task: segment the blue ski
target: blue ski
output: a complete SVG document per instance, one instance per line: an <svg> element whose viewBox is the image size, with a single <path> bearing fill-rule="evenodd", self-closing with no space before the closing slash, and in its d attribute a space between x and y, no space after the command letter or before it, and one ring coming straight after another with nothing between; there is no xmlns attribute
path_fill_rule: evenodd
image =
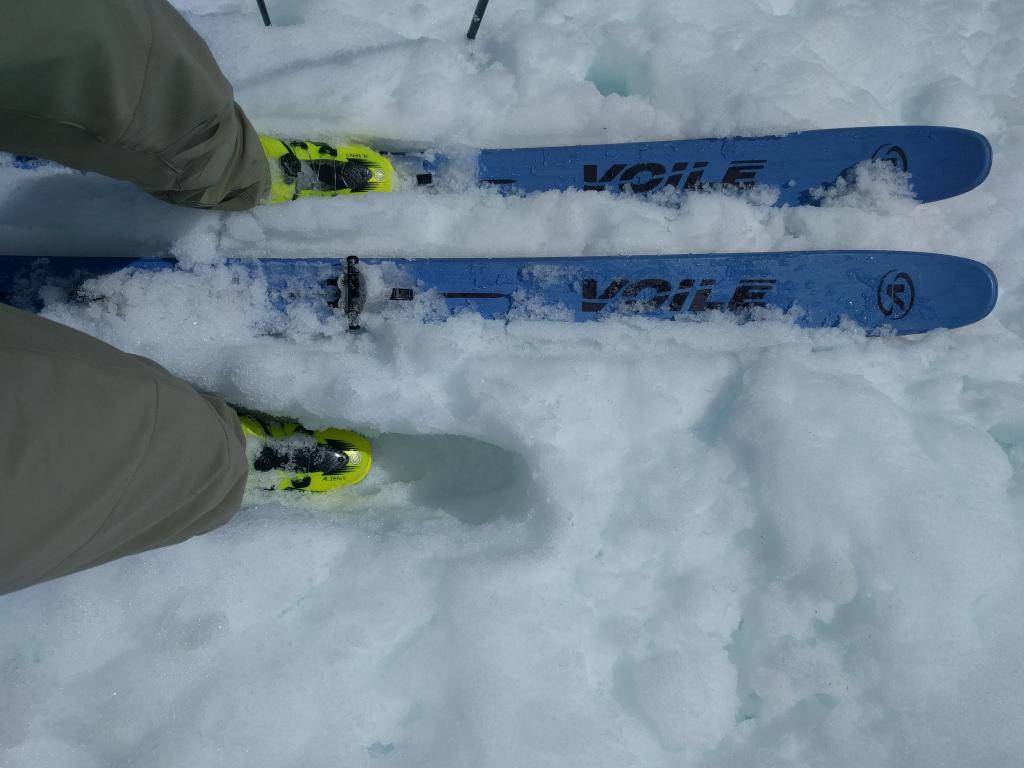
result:
<svg viewBox="0 0 1024 768"><path fill-rule="evenodd" d="M997 280L989 268L973 260L932 253L887 251L812 251L796 252L559 258L311 259L230 259L224 268L238 271L238 280L265 279L272 303L281 311L298 302L318 306L323 317L341 316L353 329L395 319L436 320L467 310L488 318L584 321L619 315L695 320L715 311L756 319L772 312L789 312L796 325L828 328L849 320L872 332L920 333L937 328L956 328L981 320L995 307ZM103 301L120 279L128 280L137 274L181 269L173 258L97 258L0 256L0 301L37 312L46 301ZM201 270L196 275L197 289L203 282Z"/></svg>
<svg viewBox="0 0 1024 768"><path fill-rule="evenodd" d="M476 171L479 182L513 193L576 189L613 192L648 193L666 189L695 190L770 188L779 190L775 205L816 205L829 189L851 178L858 164L881 160L908 174L914 197L923 202L940 200L967 192L983 182L991 169L992 149L985 137L973 131L939 126L893 126L815 130L770 137L743 137L510 149L480 149ZM429 185L444 181L459 164L442 154L430 152L393 152L389 154L405 184ZM29 169L51 165L46 161L20 155L12 160L16 167Z"/></svg>

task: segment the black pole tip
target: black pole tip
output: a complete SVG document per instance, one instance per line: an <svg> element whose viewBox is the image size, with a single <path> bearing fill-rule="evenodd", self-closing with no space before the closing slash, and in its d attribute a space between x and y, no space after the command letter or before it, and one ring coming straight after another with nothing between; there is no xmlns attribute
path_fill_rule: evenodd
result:
<svg viewBox="0 0 1024 768"><path fill-rule="evenodd" d="M267 7L264 0L256 0L264 23L267 27L271 26L271 21Z"/></svg>
<svg viewBox="0 0 1024 768"><path fill-rule="evenodd" d="M479 27L487 7L489 0L478 0L467 35L467 39L475 40Z"/></svg>

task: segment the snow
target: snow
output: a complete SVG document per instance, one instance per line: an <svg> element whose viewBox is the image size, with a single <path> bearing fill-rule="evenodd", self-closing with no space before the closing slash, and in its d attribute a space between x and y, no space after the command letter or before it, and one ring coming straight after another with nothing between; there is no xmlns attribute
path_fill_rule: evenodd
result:
<svg viewBox="0 0 1024 768"><path fill-rule="evenodd" d="M120 283L115 313L98 306L49 306L47 315L96 335L239 403L320 426L356 427L377 438L376 477L339 501L253 505L213 534L0 598L0 766L388 766L1011 766L1024 750L1023 588L1024 584L1024 269L1021 260L1024 142L1024 5L1012 0L721 0L717 3L505 0L491 3L475 44L464 38L474 3L269 0L276 26L265 30L248 0L175 0L216 54L247 112L262 131L326 139L369 137L444 146L501 146L770 133L848 125L944 123L985 132L995 147L994 171L983 187L953 200L917 207L891 178L868 178L820 208L781 209L727 195L690 195L680 207L574 191L513 199L477 189L305 201L233 215L173 209L119 182L60 170L0 171L0 242L6 252L128 255L174 251L201 275L148 275ZM236 255L552 256L808 248L897 248L969 255L996 270L1002 293L993 316L967 329L908 338L867 338L854 328L804 331L783 321L670 323L629 318L581 326L550 322L494 323L463 315L441 325L388 323L357 336L294 314L278 336L263 335L268 310L258 287L239 286L219 260Z"/></svg>

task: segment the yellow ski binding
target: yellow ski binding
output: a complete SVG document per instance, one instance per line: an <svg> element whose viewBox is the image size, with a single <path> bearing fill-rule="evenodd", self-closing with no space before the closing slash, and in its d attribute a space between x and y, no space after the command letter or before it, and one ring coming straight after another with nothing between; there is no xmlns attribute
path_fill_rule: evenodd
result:
<svg viewBox="0 0 1024 768"><path fill-rule="evenodd" d="M383 155L365 146L352 144L335 147L321 142L284 140L261 135L260 141L269 163L271 176L270 203L279 203L303 197L331 197L340 195L391 191L395 172L391 162Z"/></svg>
<svg viewBox="0 0 1024 768"><path fill-rule="evenodd" d="M372 464L371 444L364 436L352 431L335 428L311 431L294 422L277 420L249 413L239 414L253 468L253 483L266 490L286 490L318 493L334 491L357 484L367 477Z"/></svg>

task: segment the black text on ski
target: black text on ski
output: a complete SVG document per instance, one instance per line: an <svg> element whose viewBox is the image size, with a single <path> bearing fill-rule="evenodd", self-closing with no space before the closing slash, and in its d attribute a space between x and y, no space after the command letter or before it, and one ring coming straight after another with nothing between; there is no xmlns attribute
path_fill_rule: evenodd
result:
<svg viewBox="0 0 1024 768"><path fill-rule="evenodd" d="M719 290L715 279L697 279L686 278L674 283L662 278L648 278L631 281L625 278L614 279L605 285L600 285L596 279L588 278L581 282L581 311L591 313L597 313L612 305L616 309L629 312L650 312L660 310L668 312L699 312L725 309L732 312L740 312L750 308L767 306L765 298L775 285L776 280L768 278L752 278L739 280L727 301L712 299L717 289L721 295L728 295Z"/></svg>
<svg viewBox="0 0 1024 768"><path fill-rule="evenodd" d="M609 185L617 185L620 191L631 191L644 194L662 186L689 189L724 187L745 188L755 185L757 175L768 163L764 160L737 160L730 163L720 180L706 178L708 161L675 162L670 170L663 164L651 162L640 163L629 166L624 163L616 163L603 168L595 164L586 164L583 168L584 190L605 191Z"/></svg>

